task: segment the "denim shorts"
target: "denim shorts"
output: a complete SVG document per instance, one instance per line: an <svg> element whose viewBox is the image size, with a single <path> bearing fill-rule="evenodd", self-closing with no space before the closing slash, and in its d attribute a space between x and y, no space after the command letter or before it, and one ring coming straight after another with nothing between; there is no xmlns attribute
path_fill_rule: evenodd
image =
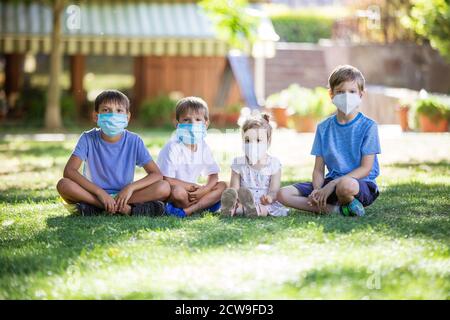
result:
<svg viewBox="0 0 450 320"><path fill-rule="evenodd" d="M354 179L358 181L359 187L359 193L354 197L361 202L364 207L366 207L373 203L379 195L379 191L377 185L373 182ZM311 194L314 188L311 182L305 182L303 183L297 183L293 185L300 193L302 196L307 197ZM338 203L338 199L334 190L327 199L328 204L336 205ZM333 180L332 178L326 178L323 183L322 187L329 183L329 182Z"/></svg>

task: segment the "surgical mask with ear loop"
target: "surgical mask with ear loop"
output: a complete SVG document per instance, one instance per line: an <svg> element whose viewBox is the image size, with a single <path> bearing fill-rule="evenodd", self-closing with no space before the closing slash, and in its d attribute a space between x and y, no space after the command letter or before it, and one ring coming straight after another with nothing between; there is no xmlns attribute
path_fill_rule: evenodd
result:
<svg viewBox="0 0 450 320"><path fill-rule="evenodd" d="M128 125L128 114L110 113L99 113L97 120L97 124L101 129L103 133L110 137L113 137L123 133L125 129Z"/></svg>
<svg viewBox="0 0 450 320"><path fill-rule="evenodd" d="M203 123L194 124L190 123L183 123L177 125L176 134L178 140L185 144L196 144L200 142L205 138L207 133L205 124Z"/></svg>
<svg viewBox="0 0 450 320"><path fill-rule="evenodd" d="M349 93L345 92L347 93L338 94L333 97L332 101L335 106L342 112L346 115L350 114L353 110L359 106L361 102L361 98L359 94L355 93Z"/></svg>

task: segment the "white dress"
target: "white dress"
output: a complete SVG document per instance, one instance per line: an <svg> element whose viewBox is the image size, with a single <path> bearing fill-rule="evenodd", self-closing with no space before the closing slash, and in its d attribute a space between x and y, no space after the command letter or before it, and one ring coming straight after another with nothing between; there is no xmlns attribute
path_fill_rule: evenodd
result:
<svg viewBox="0 0 450 320"><path fill-rule="evenodd" d="M240 175L240 186L247 188L251 191L254 200L256 204L261 204L260 196L266 195L269 191L271 176L276 173L281 169L281 164L278 159L268 154L268 160L266 165L260 169L256 169L250 166L246 160L245 156L235 158L231 166L232 170ZM289 210L276 200L271 204L266 206L269 215L276 216L286 216Z"/></svg>

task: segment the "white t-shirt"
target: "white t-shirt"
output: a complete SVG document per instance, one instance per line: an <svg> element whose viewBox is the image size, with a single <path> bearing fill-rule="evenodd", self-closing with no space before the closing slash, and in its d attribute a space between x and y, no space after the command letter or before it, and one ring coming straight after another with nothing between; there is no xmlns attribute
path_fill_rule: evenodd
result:
<svg viewBox="0 0 450 320"><path fill-rule="evenodd" d="M220 169L213 157L211 150L207 144L203 141L197 145L197 150L195 153L183 143L177 140L172 138L163 148L159 154L157 162L163 176L180 180L190 183L196 183L200 175L206 176L219 173Z"/></svg>

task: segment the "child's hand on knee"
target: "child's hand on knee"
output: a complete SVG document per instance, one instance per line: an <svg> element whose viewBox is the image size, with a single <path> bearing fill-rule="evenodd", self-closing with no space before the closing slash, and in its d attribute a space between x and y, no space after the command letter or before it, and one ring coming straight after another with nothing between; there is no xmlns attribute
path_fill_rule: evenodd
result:
<svg viewBox="0 0 450 320"><path fill-rule="evenodd" d="M117 206L115 201L114 198L105 191L103 190L96 196L103 205L105 210L110 213L115 213L117 210Z"/></svg>
<svg viewBox="0 0 450 320"><path fill-rule="evenodd" d="M133 193L133 190L127 186L128 187L126 187L120 191L115 200L116 205L116 209L119 211L122 211L127 204Z"/></svg>
<svg viewBox="0 0 450 320"><path fill-rule="evenodd" d="M190 193L197 191L200 187L201 189L201 186L197 184L192 184L190 185L186 188L187 193L188 192L192 192Z"/></svg>
<svg viewBox="0 0 450 320"><path fill-rule="evenodd" d="M207 189L203 186L199 186L198 189L192 192L188 192L188 197L190 202L197 201L203 197L207 192Z"/></svg>
<svg viewBox="0 0 450 320"><path fill-rule="evenodd" d="M328 198L334 190L334 186L330 183L329 183L317 191L313 199L315 199L317 203L317 206L322 210L320 211L326 212L327 200Z"/></svg>
<svg viewBox="0 0 450 320"><path fill-rule="evenodd" d="M315 205L316 206L318 206L318 193L320 189L314 189L308 197L308 203L311 207Z"/></svg>

